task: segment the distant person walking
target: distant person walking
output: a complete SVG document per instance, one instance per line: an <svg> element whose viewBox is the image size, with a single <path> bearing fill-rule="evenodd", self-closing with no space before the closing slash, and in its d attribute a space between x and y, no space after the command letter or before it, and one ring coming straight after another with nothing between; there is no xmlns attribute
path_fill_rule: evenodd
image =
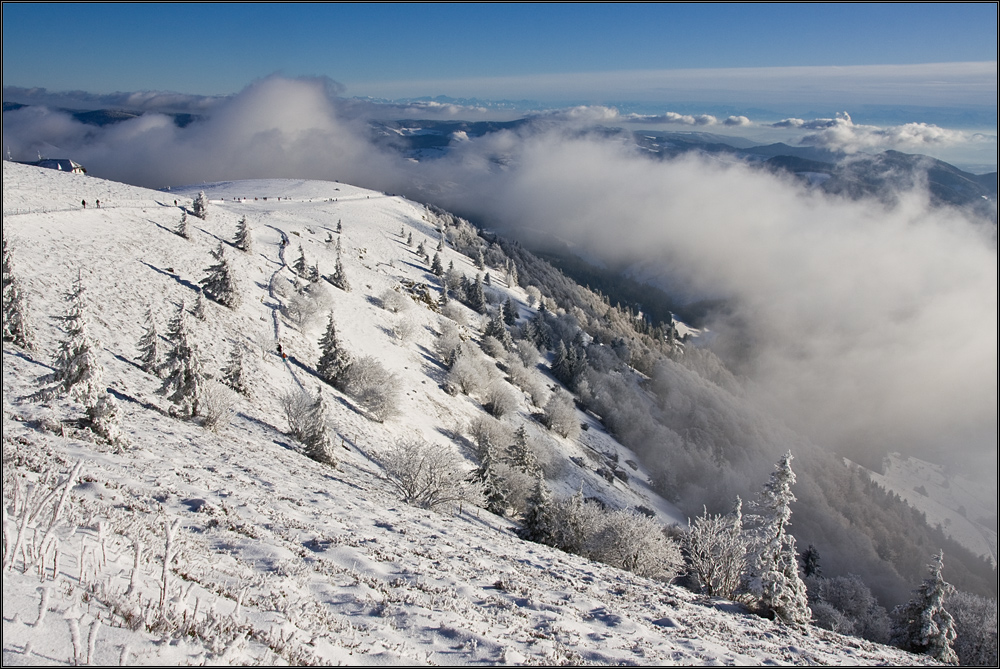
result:
<svg viewBox="0 0 1000 669"><path fill-rule="evenodd" d="M82 206L85 210L87 205L87 204L85 199L83 200L82 201Z"/></svg>

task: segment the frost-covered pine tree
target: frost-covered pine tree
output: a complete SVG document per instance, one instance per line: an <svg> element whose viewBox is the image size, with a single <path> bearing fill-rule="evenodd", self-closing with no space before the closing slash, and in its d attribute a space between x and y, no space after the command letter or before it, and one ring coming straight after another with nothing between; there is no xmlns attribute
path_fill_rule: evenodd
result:
<svg viewBox="0 0 1000 669"><path fill-rule="evenodd" d="M349 281L346 276L342 261L341 254L338 250L334 273L330 277L330 283L346 292L350 292L351 288Z"/></svg>
<svg viewBox="0 0 1000 669"><path fill-rule="evenodd" d="M138 353L138 361L141 367L146 373L157 374L160 362L160 347L159 334L156 328L154 316L150 306L146 313L146 330L139 340L137 345Z"/></svg>
<svg viewBox="0 0 1000 669"><path fill-rule="evenodd" d="M406 244L407 242L407 246L412 247L413 242L413 238L412 231L408 233Z"/></svg>
<svg viewBox="0 0 1000 669"><path fill-rule="evenodd" d="M90 423L90 427L93 432L103 437L110 443L116 445L123 445L126 441L122 432L120 411L117 401L107 392L103 392L95 405L87 408L87 415Z"/></svg>
<svg viewBox="0 0 1000 669"><path fill-rule="evenodd" d="M245 396L249 395L249 388L246 382L245 375L245 365L243 348L239 343L235 343L232 349L226 365L222 372L222 379L224 384L234 391Z"/></svg>
<svg viewBox="0 0 1000 669"><path fill-rule="evenodd" d="M509 296L501 307L502 317L505 324L509 326L515 325L517 320L518 315L517 310Z"/></svg>
<svg viewBox="0 0 1000 669"><path fill-rule="evenodd" d="M510 491L507 483L497 472L497 459L495 449L492 444L487 444L484 450L479 468L472 475L473 480L479 482L482 488L486 509L495 514L501 516L506 515L509 504Z"/></svg>
<svg viewBox="0 0 1000 669"><path fill-rule="evenodd" d="M790 506L796 499L790 489L797 479L790 465L793 455L788 451L777 463L768 483L762 489L758 506L761 510L759 514L760 547L750 576L749 591L758 598L758 607L764 615L772 616L787 623L800 624L807 623L811 616L805 586L799 575L797 553L794 537L786 531L791 514Z"/></svg>
<svg viewBox="0 0 1000 669"><path fill-rule="evenodd" d="M162 375L163 381L159 393L165 395L168 399L179 407L179 414L187 416L197 416L199 412L199 400L201 392L202 374L201 367L194 345L190 340L186 318L185 306L182 301L175 315L168 325L167 337L171 348L166 352Z"/></svg>
<svg viewBox="0 0 1000 669"><path fill-rule="evenodd" d="M470 286L467 295L467 303L470 308L480 313L485 313L487 304L481 276L477 274L474 282Z"/></svg>
<svg viewBox="0 0 1000 669"><path fill-rule="evenodd" d="M327 328L319 343L321 354L317 367L317 373L328 383L338 388L343 388L346 378L346 374L351 364L351 360L349 356L340 345L337 335L332 311L329 315Z"/></svg>
<svg viewBox="0 0 1000 669"><path fill-rule="evenodd" d="M507 462L513 467L531 476L535 476L541 472L534 452L528 440L527 432L524 425L520 425L514 435L512 443L507 447L506 458Z"/></svg>
<svg viewBox="0 0 1000 669"><path fill-rule="evenodd" d="M897 607L892 614L898 624L893 641L900 647L911 652L928 655L941 662L957 665L959 659L953 648L956 635L954 618L945 608L945 599L954 593L954 588L943 579L943 551L940 551L928 568L930 575L915 592L908 604Z"/></svg>
<svg viewBox="0 0 1000 669"><path fill-rule="evenodd" d="M31 349L31 338L27 318L27 307L26 300L19 281L14 273L13 263L6 236L3 234L2 243L3 247L2 264L2 339L22 348Z"/></svg>
<svg viewBox="0 0 1000 669"><path fill-rule="evenodd" d="M207 318L207 312L204 293L203 289L199 289L192 313L198 320L203 321Z"/></svg>
<svg viewBox="0 0 1000 669"><path fill-rule="evenodd" d="M106 392L103 382L103 371L97 356L97 344L90 338L86 315L85 293L82 277L79 273L71 289L64 297L69 304L66 314L60 318L65 336L60 343L55 363L54 379L60 382L61 388L89 408L96 406L102 394Z"/></svg>
<svg viewBox="0 0 1000 669"><path fill-rule="evenodd" d="M433 275L441 277L444 273L444 269L441 262L440 255L437 251L432 260L430 269Z"/></svg>
<svg viewBox="0 0 1000 669"><path fill-rule="evenodd" d="M207 220L208 212L208 200L204 191L200 191L196 198L193 200L192 211L193 215L203 220Z"/></svg>
<svg viewBox="0 0 1000 669"><path fill-rule="evenodd" d="M293 262L292 269L300 278L307 278L307 263L301 243L299 246L299 257Z"/></svg>
<svg viewBox="0 0 1000 669"><path fill-rule="evenodd" d="M230 308L236 308L239 304L239 291L233 277L231 268L225 256L225 251L221 241L214 255L218 261L206 270L206 276L200 281L203 291L208 297L221 304Z"/></svg>
<svg viewBox="0 0 1000 669"><path fill-rule="evenodd" d="M186 239L190 239L189 233L189 229L187 215L187 211L182 211L180 220L178 225L174 232L179 236Z"/></svg>
<svg viewBox="0 0 1000 669"><path fill-rule="evenodd" d="M246 216L242 216L237 224L237 228L233 244L238 249L247 253L251 252L253 244L250 229L247 223Z"/></svg>
<svg viewBox="0 0 1000 669"><path fill-rule="evenodd" d="M542 472L537 470L534 490L525 503L527 508L524 518L521 536L527 540L547 545L554 546L556 541L555 522L551 493L546 486Z"/></svg>
<svg viewBox="0 0 1000 669"><path fill-rule="evenodd" d="M303 425L302 441L305 447L304 451L307 456L316 461L336 467L337 462L333 443L330 436L328 424L328 406L321 388L317 388L317 394L310 406Z"/></svg>

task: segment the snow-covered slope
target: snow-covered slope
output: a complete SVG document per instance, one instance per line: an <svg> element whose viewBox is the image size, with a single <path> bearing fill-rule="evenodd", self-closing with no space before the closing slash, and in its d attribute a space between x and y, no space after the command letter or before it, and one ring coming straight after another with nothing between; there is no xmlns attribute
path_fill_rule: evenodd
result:
<svg viewBox="0 0 1000 669"><path fill-rule="evenodd" d="M346 663L351 664L581 663L682 664L706 663L907 664L922 658L809 627L794 630L751 615L735 606L518 539L510 522L471 506L438 514L402 504L376 462L400 438L417 436L468 458L461 434L482 409L475 399L442 391L443 369L432 352L442 316L418 299L398 314L375 306L384 291L436 283L405 237L433 246L439 238L422 205L339 183L280 180L221 183L160 192L4 162L4 232L13 247L16 271L29 296L36 348L30 352L3 346L4 528L12 560L4 576L3 663L12 664ZM168 415L169 403L156 392L160 380L138 369L135 350L150 307L161 331L182 300L190 307L218 242L230 240L241 215L253 227L253 254L226 249L241 287L242 303L235 311L208 302L206 319L193 321L193 336L206 371L217 376L235 343L248 349L252 397L239 399L231 419L216 432ZM66 310L62 297L78 274L86 287L91 331L99 341L105 381L121 406L128 448L104 445L78 426L83 407L69 399L38 396L61 334L54 318ZM550 444L546 472L557 495L582 489L616 508L649 507L665 525L682 520L677 510L652 492L639 465L609 483L594 471L607 460L637 461L592 420L576 442L545 434L529 415L537 409L525 394L516 413L504 420L525 426ZM354 355L374 355L397 377L400 390L400 414L384 423L373 422L351 399L320 383L313 372L327 310L332 308L342 344ZM328 395L340 463L335 468L311 461L287 434L279 399L299 387ZM337 222L351 293L331 288L315 318L293 325L281 311L294 294L289 265L302 251L325 274L333 270ZM200 189L211 199L208 220L191 219L190 240L174 234L182 210ZM494 288L529 314L526 295L497 281ZM473 276L471 260L445 248L442 260ZM478 340L478 317L469 312L465 335ZM62 485L79 461L78 477ZM289 358L275 355L277 340Z"/></svg>
<svg viewBox="0 0 1000 669"><path fill-rule="evenodd" d="M871 478L885 488L898 494L908 503L926 515L928 523L933 526L940 525L945 533L976 554L990 557L995 565L997 561L997 510L995 490L948 471L944 467L909 456L893 453L886 457L884 473L870 472Z"/></svg>

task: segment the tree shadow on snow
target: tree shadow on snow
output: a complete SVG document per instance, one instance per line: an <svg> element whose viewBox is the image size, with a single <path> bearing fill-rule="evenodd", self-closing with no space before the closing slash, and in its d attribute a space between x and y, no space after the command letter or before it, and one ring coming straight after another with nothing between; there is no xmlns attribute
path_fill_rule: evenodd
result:
<svg viewBox="0 0 1000 669"><path fill-rule="evenodd" d="M183 279L177 274L167 270L159 268L145 261L140 261L140 262L156 272L169 277L173 279L183 286L197 293L201 291L200 286L196 285L190 281Z"/></svg>

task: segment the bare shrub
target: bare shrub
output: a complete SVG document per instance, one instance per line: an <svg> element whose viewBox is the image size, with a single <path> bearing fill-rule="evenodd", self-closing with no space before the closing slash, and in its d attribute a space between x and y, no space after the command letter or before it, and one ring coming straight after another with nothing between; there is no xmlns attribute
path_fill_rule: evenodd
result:
<svg viewBox="0 0 1000 669"><path fill-rule="evenodd" d="M378 360L370 356L364 356L353 361L345 374L344 391L353 398L378 422L383 422L394 415L397 411L399 384L398 379L382 366Z"/></svg>
<svg viewBox="0 0 1000 669"><path fill-rule="evenodd" d="M285 316L297 327L301 329L313 322L320 314L328 312L332 306L332 300L328 291L320 283L312 283L306 285L289 298L283 309Z"/></svg>
<svg viewBox="0 0 1000 669"><path fill-rule="evenodd" d="M202 425L212 431L216 431L228 424L234 414L237 401L235 393L223 384L213 380L206 380L200 387L201 392L198 402Z"/></svg>
<svg viewBox="0 0 1000 669"><path fill-rule="evenodd" d="M467 325L468 321L467 314L467 309L455 301L450 301L442 307L441 312L444 316L448 318L458 325Z"/></svg>
<svg viewBox="0 0 1000 669"><path fill-rule="evenodd" d="M518 406L519 400L518 396L509 385L504 381L498 379L491 382L486 389L483 400L483 407L493 416L499 418L511 412Z"/></svg>
<svg viewBox="0 0 1000 669"><path fill-rule="evenodd" d="M664 533L664 529L655 519L627 510L619 510L603 515L600 529L585 543L584 554L592 559L651 578L670 579L677 575L684 563L682 554L677 544Z"/></svg>
<svg viewBox="0 0 1000 669"><path fill-rule="evenodd" d="M471 421L467 431L477 448L477 456L481 461L489 449L493 449L497 453L503 452L513 440L513 432L510 427L491 417L480 415Z"/></svg>
<svg viewBox="0 0 1000 669"><path fill-rule="evenodd" d="M303 390L295 389L280 396L280 402L288 424L289 432L295 439L302 441L307 433L307 424L313 399Z"/></svg>
<svg viewBox="0 0 1000 669"><path fill-rule="evenodd" d="M408 341L412 338L415 328L413 321L405 317L401 317L395 321L391 329L393 334L396 339L403 342Z"/></svg>
<svg viewBox="0 0 1000 669"><path fill-rule="evenodd" d="M397 290L392 289L388 289L382 292L378 299L379 305L382 308L393 313L399 313L405 310L410 306L410 299Z"/></svg>
<svg viewBox="0 0 1000 669"><path fill-rule="evenodd" d="M501 360L504 358L507 352L502 343L497 338L487 335L482 338L481 347L484 353L496 359Z"/></svg>
<svg viewBox="0 0 1000 669"><path fill-rule="evenodd" d="M387 478L395 487L405 502L422 508L434 510L463 503L480 504L482 495L479 485L470 480L463 466L463 460L449 448L413 439L398 441L380 460Z"/></svg>
<svg viewBox="0 0 1000 669"><path fill-rule="evenodd" d="M459 354L454 360L445 381L446 389L453 394L460 391L465 394L478 394L498 375L495 366L490 363L477 348L468 342L464 342L458 350Z"/></svg>
<svg viewBox="0 0 1000 669"><path fill-rule="evenodd" d="M575 407L571 396L563 391L555 392L544 406L544 423L548 428L564 437L574 438L579 434L580 426L576 416Z"/></svg>

